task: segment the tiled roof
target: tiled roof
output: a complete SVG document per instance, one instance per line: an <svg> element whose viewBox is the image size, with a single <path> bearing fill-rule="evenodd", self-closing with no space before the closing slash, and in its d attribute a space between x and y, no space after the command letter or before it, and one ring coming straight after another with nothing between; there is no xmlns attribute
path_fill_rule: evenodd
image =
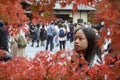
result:
<svg viewBox="0 0 120 80"><path fill-rule="evenodd" d="M63 7L63 9L59 3L56 3L54 9L55 10L72 10L73 4L67 5L65 6L67 7ZM95 8L88 6L82 5L82 4L78 6L78 10L89 10L87 11L93 10L97 10Z"/></svg>

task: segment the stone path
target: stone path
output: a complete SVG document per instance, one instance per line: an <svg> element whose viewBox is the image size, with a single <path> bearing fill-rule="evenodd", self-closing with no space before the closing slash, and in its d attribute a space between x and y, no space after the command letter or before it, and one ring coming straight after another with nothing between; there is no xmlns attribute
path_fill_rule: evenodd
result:
<svg viewBox="0 0 120 80"><path fill-rule="evenodd" d="M34 47L31 47L31 43L32 44L30 41L25 50L25 51L27 58L33 58L36 54L38 52L42 50L42 51L45 50L45 47L39 46L41 47L36 47L37 44L35 42ZM73 43L71 43L68 41L66 41L66 49L73 49ZM53 53L54 53L59 50L59 45L58 47L54 47L54 48L52 52Z"/></svg>

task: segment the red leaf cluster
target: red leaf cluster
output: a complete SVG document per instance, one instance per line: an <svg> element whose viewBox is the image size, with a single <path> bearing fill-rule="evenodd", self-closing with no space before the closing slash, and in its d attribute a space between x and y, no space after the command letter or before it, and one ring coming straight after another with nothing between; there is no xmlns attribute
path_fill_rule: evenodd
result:
<svg viewBox="0 0 120 80"><path fill-rule="evenodd" d="M119 0L104 0L100 1L96 3L95 4L97 9L98 9L95 14L94 18L94 22L95 20L98 24L99 23L103 21L105 22L105 28L103 29L102 30L100 34L100 38L98 43L101 47L104 41L104 39L111 39L112 43L111 41L110 48L110 56L115 56L120 53L120 42L119 44L120 38L119 39L120 35L120 30L119 32L120 28L120 20L119 22L120 18L119 20L120 16L120 7L118 6L120 2ZM107 34L108 30L109 28L110 34L110 35Z"/></svg>
<svg viewBox="0 0 120 80"><path fill-rule="evenodd" d="M13 61L4 62L0 62L0 80L11 80L9 79L16 80L21 80L19 79L26 80L59 80L63 79L61 80L104 80L105 78L109 80L114 80L120 77L119 73L120 69L120 59L118 56L117 60L112 58L108 57L108 60L106 57L105 63L100 63L99 65L95 65L91 68L90 69L86 61L76 53L72 51L59 51L54 54L51 53L46 51L39 51L36 56L32 59L28 60L27 59L18 57L12 60ZM109 61L109 65L108 63Z"/></svg>
<svg viewBox="0 0 120 80"><path fill-rule="evenodd" d="M0 0L0 17L3 21L8 22L9 26L10 26L10 30L9 31L11 35L13 35L19 32L21 30L19 29L24 29L25 25L25 22L29 20L26 16L25 11L22 7L21 2L29 2L30 4L30 6L26 7L26 10L28 10L28 9L32 11L32 13L31 13L34 19L35 17L37 20L37 22L42 21L43 23L47 23L51 21L52 20L56 20L55 15L54 17L54 12L53 8L54 8L56 2L60 2L62 7L65 7L68 3L68 5L72 3L73 2L77 4L77 5L76 5L73 6L73 12L76 12L77 10L77 6L78 5L81 3L81 4L85 4L86 6L89 2L93 2L93 0L36 0L38 1L34 0ZM36 21L32 21L34 22L35 25L36 23ZM44 15L41 15L42 14Z"/></svg>

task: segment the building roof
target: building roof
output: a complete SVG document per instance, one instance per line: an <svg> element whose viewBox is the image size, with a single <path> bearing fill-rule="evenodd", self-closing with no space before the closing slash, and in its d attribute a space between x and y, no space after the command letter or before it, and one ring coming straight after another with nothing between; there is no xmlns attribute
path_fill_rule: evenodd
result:
<svg viewBox="0 0 120 80"><path fill-rule="evenodd" d="M54 9L55 10L72 10L73 4L67 5L65 6L67 7L63 7L63 9L59 3L56 3ZM82 4L78 6L78 10L80 11L81 10L86 10L84 11L88 10L86 11L92 11L97 10L95 8L88 6L82 5Z"/></svg>

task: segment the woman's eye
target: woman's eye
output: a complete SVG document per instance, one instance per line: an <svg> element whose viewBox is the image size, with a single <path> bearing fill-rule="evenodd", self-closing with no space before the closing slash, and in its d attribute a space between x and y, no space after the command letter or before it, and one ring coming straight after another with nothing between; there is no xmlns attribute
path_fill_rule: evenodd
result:
<svg viewBox="0 0 120 80"><path fill-rule="evenodd" d="M79 40L83 40L83 38L79 38Z"/></svg>
<svg viewBox="0 0 120 80"><path fill-rule="evenodd" d="M75 40L76 40L75 36L74 39Z"/></svg>

